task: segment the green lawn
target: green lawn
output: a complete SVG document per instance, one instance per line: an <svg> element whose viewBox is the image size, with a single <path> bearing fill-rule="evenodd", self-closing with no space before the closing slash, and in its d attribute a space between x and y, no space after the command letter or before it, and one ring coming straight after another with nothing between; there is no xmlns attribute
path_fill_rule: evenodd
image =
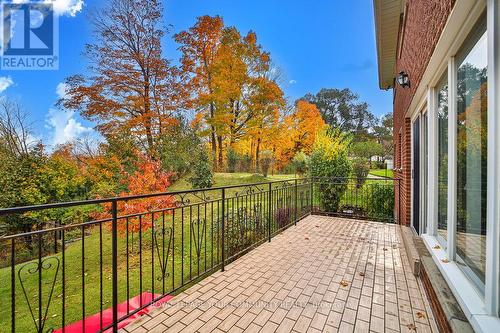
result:
<svg viewBox="0 0 500 333"><path fill-rule="evenodd" d="M118 289L120 302L146 291L162 294L175 289L215 267L220 263L220 253L217 239L220 234L218 223L221 210L220 203L220 191L207 191L211 197L210 202L204 202L194 195L184 198L189 199L191 204L183 208L176 208L174 214L168 213L164 216L159 213L153 217L159 227L165 218L166 233L164 239L161 233L154 237L150 229L142 232L142 251L139 253L139 232L129 233L128 242L128 263L127 259L127 238L125 232L121 233L118 239ZM65 276L65 323L68 324L99 312L101 300L100 290L102 285L102 309L111 308L111 235L109 223L105 223L100 230L98 226L86 227L82 243L82 232L80 228L71 229L66 232L67 246L65 252L64 270ZM16 331L21 332L33 332L38 321L38 276L36 260L16 265L15 275L16 301ZM42 309L46 310L50 292L54 286L44 331L50 328L60 328L62 324L62 276L63 266L62 253L44 257L47 269L42 269ZM269 201L266 192L249 192L244 188L236 188L226 191L228 216L243 209L251 214L264 218ZM0 270L0 332L10 332L11 304L11 268L7 267ZM294 175L279 175L266 177L245 173L216 173L214 187L294 178ZM253 243L266 236L253 225L241 235L238 228L232 231L226 226L227 233L236 232L234 239L243 239L244 244L232 244L233 248ZM293 190L277 188L273 191L273 210L279 208L275 197L293 198ZM182 178L170 187L171 191L190 189L189 184ZM299 188L299 193L308 190L308 185ZM85 313L82 312L83 297L85 300ZM82 268L82 253L84 252L85 264ZM3 247L3 251L10 251L9 247ZM102 246L102 261L99 253ZM161 270L166 267L164 276ZM36 317L34 322L30 313ZM255 210L256 204L261 210ZM276 224L272 230L278 230ZM43 243L52 241L43 239ZM119 223L126 223L122 218ZM290 201L284 205L292 205ZM264 191L267 186L261 186Z"/></svg>
<svg viewBox="0 0 500 333"><path fill-rule="evenodd" d="M245 173L214 173L214 182L213 187L232 186L230 185L246 184L264 182L271 181L292 179L296 178L294 174L267 175L269 177L265 177L259 174ZM168 191L175 191L191 189L192 188L187 179L189 177L185 177L172 184Z"/></svg>
<svg viewBox="0 0 500 333"><path fill-rule="evenodd" d="M394 175L393 170L383 169L373 169L369 171L369 174L376 176L390 178L394 178Z"/></svg>

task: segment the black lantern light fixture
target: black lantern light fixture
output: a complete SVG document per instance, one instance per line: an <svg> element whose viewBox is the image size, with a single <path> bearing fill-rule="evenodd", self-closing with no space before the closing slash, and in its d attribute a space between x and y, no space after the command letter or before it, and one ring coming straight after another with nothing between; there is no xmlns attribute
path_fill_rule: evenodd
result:
<svg viewBox="0 0 500 333"><path fill-rule="evenodd" d="M397 83L402 87L404 88L406 87L410 87L410 82L409 77L407 73L403 71L399 72L396 78Z"/></svg>

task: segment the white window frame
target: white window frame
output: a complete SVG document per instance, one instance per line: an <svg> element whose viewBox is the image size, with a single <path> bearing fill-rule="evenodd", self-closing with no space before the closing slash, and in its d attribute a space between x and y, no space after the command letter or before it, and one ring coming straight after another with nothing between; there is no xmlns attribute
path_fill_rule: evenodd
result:
<svg viewBox="0 0 500 333"><path fill-rule="evenodd" d="M494 314L499 315L500 289L500 255L499 251L500 235L500 98L499 94L500 88L500 0L488 0L487 5L487 19L488 75L488 166L487 176L488 178L487 191L487 228L486 251L485 300L487 310L489 314Z"/></svg>
<svg viewBox="0 0 500 333"><path fill-rule="evenodd" d="M412 101L408 112L419 113L422 99L426 100L428 108L428 175L429 189L428 196L427 229L422 237L435 262L457 299L473 327L477 332L499 332L500 324L500 155L500 82L500 0L478 0L476 1L457 1L420 84L415 94L416 101ZM477 290L474 284L458 266L454 261L456 257L456 147L457 114L456 91L457 68L454 57L486 8L487 15L488 65L488 164L486 262L485 283L484 294ZM446 70L448 74L448 156L448 212L447 249L442 249L437 239L438 158L437 153L438 130L437 105L437 91L436 87Z"/></svg>

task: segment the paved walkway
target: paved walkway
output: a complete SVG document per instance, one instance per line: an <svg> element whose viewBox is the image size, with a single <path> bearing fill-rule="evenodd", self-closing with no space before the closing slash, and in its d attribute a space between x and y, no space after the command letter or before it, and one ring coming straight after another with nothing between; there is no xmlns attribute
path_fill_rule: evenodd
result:
<svg viewBox="0 0 500 333"><path fill-rule="evenodd" d="M281 332L437 332L421 283L412 275L396 225L318 216L309 216L273 239L271 243L264 244L227 266L226 272L217 272L173 299L167 307L155 310L128 326L123 332Z"/></svg>

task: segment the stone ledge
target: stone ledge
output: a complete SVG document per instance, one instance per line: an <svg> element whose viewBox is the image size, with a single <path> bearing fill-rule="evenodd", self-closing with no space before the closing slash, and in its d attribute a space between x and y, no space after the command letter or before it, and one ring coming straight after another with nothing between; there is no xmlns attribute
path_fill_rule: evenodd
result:
<svg viewBox="0 0 500 333"><path fill-rule="evenodd" d="M400 233L402 237L405 250L413 273L416 277L420 274L421 262L420 256L415 245L414 238L414 234L410 227L402 225L400 225Z"/></svg>
<svg viewBox="0 0 500 333"><path fill-rule="evenodd" d="M467 333L473 333L474 331L467 319L459 304L438 268L434 262L422 239L418 236L407 226L400 226L401 234L407 255L411 264L413 273L421 278L433 312L435 317L439 332L448 333L448 332Z"/></svg>

